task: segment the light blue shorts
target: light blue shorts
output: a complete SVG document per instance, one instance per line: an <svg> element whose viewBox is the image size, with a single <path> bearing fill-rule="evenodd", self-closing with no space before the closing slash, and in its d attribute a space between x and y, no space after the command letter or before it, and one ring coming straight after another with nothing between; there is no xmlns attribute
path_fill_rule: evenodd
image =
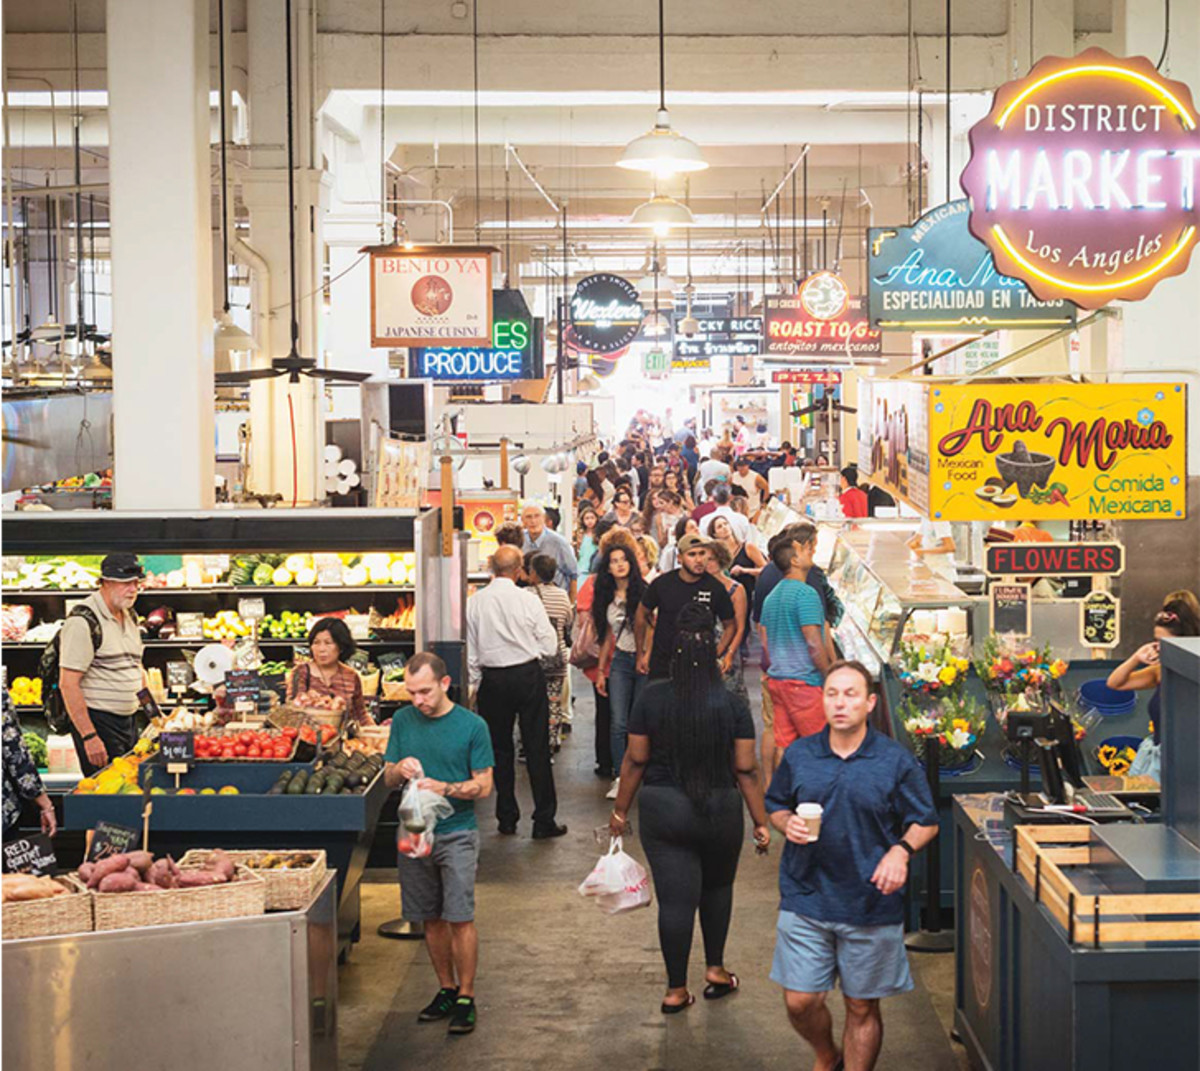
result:
<svg viewBox="0 0 1200 1071"><path fill-rule="evenodd" d="M830 992L838 979L844 995L852 999L874 1000L906 992L914 988L906 953L902 923L873 926L860 926L816 920L781 910L777 926L777 939L770 978L786 990L809 993Z"/></svg>

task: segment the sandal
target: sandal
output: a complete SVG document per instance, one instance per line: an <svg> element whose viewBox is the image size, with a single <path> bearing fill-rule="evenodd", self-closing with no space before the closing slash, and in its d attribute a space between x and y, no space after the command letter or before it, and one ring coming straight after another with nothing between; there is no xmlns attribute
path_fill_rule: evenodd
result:
<svg viewBox="0 0 1200 1071"><path fill-rule="evenodd" d="M721 999L737 991L740 986L740 982L736 974L729 972L730 983L719 983L711 982L706 985L703 991L703 995L706 1000L716 1000Z"/></svg>
<svg viewBox="0 0 1200 1071"><path fill-rule="evenodd" d="M664 1001L661 1005L661 1009L662 1014L667 1015L677 1014L685 1010L695 1004L695 998L694 994L689 993L686 1001L678 1004L669 1004Z"/></svg>

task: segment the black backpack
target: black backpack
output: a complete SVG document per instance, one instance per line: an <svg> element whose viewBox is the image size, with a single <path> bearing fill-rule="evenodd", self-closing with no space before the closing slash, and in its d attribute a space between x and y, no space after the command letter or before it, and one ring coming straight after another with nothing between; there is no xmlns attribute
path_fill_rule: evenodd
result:
<svg viewBox="0 0 1200 1071"><path fill-rule="evenodd" d="M43 713L50 728L56 734L70 733L72 726L59 686L60 641L62 633L62 628L43 649L39 659L38 672L42 682ZM94 651L99 649L102 641L102 629L99 619L89 607L80 605L74 608L67 617L82 617L88 622Z"/></svg>

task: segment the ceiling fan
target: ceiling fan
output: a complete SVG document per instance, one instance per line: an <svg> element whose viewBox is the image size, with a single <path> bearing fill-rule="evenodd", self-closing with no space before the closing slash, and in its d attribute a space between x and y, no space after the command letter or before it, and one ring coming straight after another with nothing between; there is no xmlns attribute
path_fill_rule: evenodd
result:
<svg viewBox="0 0 1200 1071"><path fill-rule="evenodd" d="M292 0L285 0L286 91L289 222L290 329L291 349L286 357L272 359L270 367L218 373L214 377L215 386L229 386L286 375L290 384L300 383L300 375L331 381L357 383L369 379L372 373L319 368L314 358L301 356L299 352L299 333L297 291L294 176L294 129L292 35Z"/></svg>

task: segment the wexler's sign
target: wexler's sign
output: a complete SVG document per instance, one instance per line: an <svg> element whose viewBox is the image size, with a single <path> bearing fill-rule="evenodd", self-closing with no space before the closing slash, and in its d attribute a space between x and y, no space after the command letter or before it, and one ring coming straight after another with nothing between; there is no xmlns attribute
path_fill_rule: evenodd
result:
<svg viewBox="0 0 1200 1071"><path fill-rule="evenodd" d="M990 250L968 230L969 202L964 198L936 207L908 227L870 229L868 243L868 302L871 325L884 328L959 328L976 329L996 326L1038 328L1063 326L1075 323L1076 307L1068 301L1042 302L1032 295L1022 281L999 274Z"/></svg>
<svg viewBox="0 0 1200 1071"><path fill-rule="evenodd" d="M430 246L408 250L398 245L364 248L371 256L370 286L372 346L389 348L439 346L488 346L492 339L491 254L497 251L490 247Z"/></svg>
<svg viewBox="0 0 1200 1071"><path fill-rule="evenodd" d="M1118 58L1100 49L1089 49L1074 58L1048 57L1038 62L1025 78L1005 84L996 92L990 113L970 130L971 156L960 181L971 203L970 230L991 249L999 272L1023 280L1040 300L1069 299L1082 308L1095 309L1116 299L1141 300L1160 280L1186 270L1199 225L1196 191L1200 162L1200 135L1195 107L1187 85L1163 78L1146 57Z"/></svg>

